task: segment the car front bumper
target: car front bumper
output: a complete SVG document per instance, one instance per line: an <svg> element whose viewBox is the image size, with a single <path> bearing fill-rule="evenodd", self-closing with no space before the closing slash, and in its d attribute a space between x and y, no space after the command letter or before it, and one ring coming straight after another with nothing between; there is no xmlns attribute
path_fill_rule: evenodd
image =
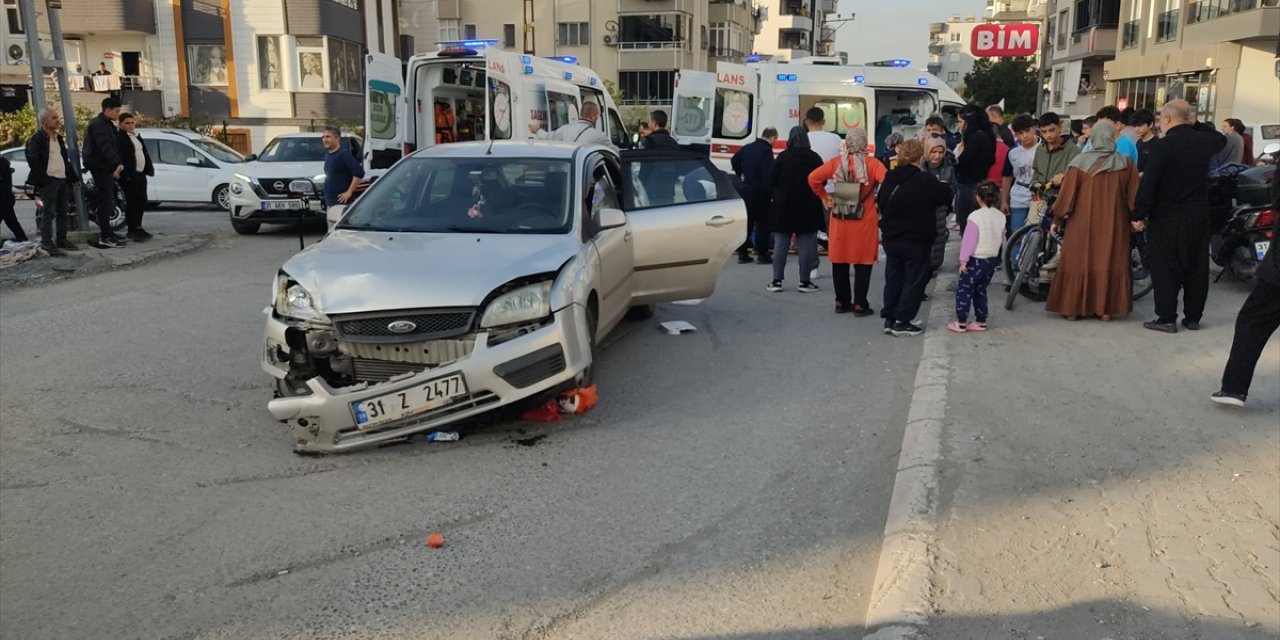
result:
<svg viewBox="0 0 1280 640"><path fill-rule="evenodd" d="M275 418L289 426L297 441L295 451L303 453L335 453L403 438L416 433L434 429L561 388L590 365L590 346L585 339L583 310L575 304L555 313L551 322L527 334L490 346L488 333L479 332L471 354L452 363L396 377L382 383L363 383L336 389L319 376L306 381L309 394L278 397L268 402L268 409ZM357 429L352 404L457 373L463 374L468 393L446 405L419 414L366 429ZM282 320L267 307L262 369L278 380L284 380L289 365L286 332L296 326Z"/></svg>
<svg viewBox="0 0 1280 640"><path fill-rule="evenodd" d="M246 189L242 194L230 194L230 207L233 217L238 220L269 223L294 221L300 218L310 219L324 217L324 208L318 197L305 199L297 198L282 198L260 197L255 192ZM296 202L301 203L301 209L267 210L263 208L263 202Z"/></svg>

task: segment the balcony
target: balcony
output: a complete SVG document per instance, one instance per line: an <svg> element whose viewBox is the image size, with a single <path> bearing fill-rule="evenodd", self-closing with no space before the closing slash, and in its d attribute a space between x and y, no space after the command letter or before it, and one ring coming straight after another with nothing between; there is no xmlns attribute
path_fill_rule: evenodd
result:
<svg viewBox="0 0 1280 640"><path fill-rule="evenodd" d="M618 10L619 14L630 13L643 13L648 14L666 12L672 12L693 13L694 0L618 0Z"/></svg>
<svg viewBox="0 0 1280 640"><path fill-rule="evenodd" d="M1176 9L1158 14L1157 19L1157 32L1156 39L1157 43L1162 43L1172 41L1177 38L1179 23L1179 10Z"/></svg>
<svg viewBox="0 0 1280 640"><path fill-rule="evenodd" d="M100 110L103 97L110 92L118 92L128 111L158 118L164 117L161 78L146 76L85 76L73 74L67 78L73 105L87 107L95 111ZM55 95L58 90L56 82L51 78L45 78L45 88L47 95Z"/></svg>
<svg viewBox="0 0 1280 640"><path fill-rule="evenodd" d="M1188 5L1185 30L1182 40L1184 46L1201 46L1217 43L1273 37L1280 32L1280 0L1204 0Z"/></svg>
<svg viewBox="0 0 1280 640"><path fill-rule="evenodd" d="M618 65L620 70L676 69L681 68L696 68L697 62L691 44L687 42L641 42L621 43L618 47Z"/></svg>
<svg viewBox="0 0 1280 640"><path fill-rule="evenodd" d="M754 21L753 10L749 5L732 2L711 2L708 13L708 23L726 22L754 28Z"/></svg>
<svg viewBox="0 0 1280 640"><path fill-rule="evenodd" d="M721 47L714 47L708 50L708 55L712 58L736 63L740 63L744 62L748 52L738 51L733 49Z"/></svg>
<svg viewBox="0 0 1280 640"><path fill-rule="evenodd" d="M778 48L784 50L803 50L807 55L810 51L810 41L808 32L796 31L779 31Z"/></svg>
<svg viewBox="0 0 1280 640"><path fill-rule="evenodd" d="M63 0L60 16L63 32L69 34L137 33L155 35L157 31L154 6L152 0Z"/></svg>
<svg viewBox="0 0 1280 640"><path fill-rule="evenodd" d="M1055 56L1055 60L1080 60L1092 58L1113 58L1116 50L1117 32L1114 24L1110 26L1097 26L1073 33L1065 54L1060 52Z"/></svg>
<svg viewBox="0 0 1280 640"><path fill-rule="evenodd" d="M1140 19L1124 23L1122 35L1122 42L1121 49L1127 49L1136 47L1139 42L1141 35L1141 28Z"/></svg>

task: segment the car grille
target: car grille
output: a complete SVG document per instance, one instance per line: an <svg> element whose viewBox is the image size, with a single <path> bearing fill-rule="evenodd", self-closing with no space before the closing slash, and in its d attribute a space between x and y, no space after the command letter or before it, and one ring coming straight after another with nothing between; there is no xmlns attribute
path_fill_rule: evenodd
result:
<svg viewBox="0 0 1280 640"><path fill-rule="evenodd" d="M425 365L429 367L438 366L466 358L474 351L475 339L465 339L425 341L406 343L395 343L379 344L343 342L340 349L354 358Z"/></svg>
<svg viewBox="0 0 1280 640"><path fill-rule="evenodd" d="M451 337L461 335L470 330L475 313L472 309L436 311L409 311L394 313L365 314L335 318L337 330L341 338L351 342L380 343L398 343ZM401 332L392 331L390 326L398 322L407 322L413 325L411 329Z"/></svg>
<svg viewBox="0 0 1280 640"><path fill-rule="evenodd" d="M258 178L258 182L269 196L285 196L290 194L288 187L291 181L297 179L310 179L308 178Z"/></svg>
<svg viewBox="0 0 1280 640"><path fill-rule="evenodd" d="M417 373L429 368L425 364L397 362L364 358L352 358L354 377L360 382L378 383L385 382L397 376L407 373Z"/></svg>

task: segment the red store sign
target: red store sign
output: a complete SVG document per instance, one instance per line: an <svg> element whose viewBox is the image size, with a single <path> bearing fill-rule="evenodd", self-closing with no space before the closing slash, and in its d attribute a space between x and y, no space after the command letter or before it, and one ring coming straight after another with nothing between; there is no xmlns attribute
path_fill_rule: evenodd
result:
<svg viewBox="0 0 1280 640"><path fill-rule="evenodd" d="M1039 48L1039 29L1037 24L983 24L975 27L972 33L971 44L971 52L976 57L1011 57L1036 55Z"/></svg>

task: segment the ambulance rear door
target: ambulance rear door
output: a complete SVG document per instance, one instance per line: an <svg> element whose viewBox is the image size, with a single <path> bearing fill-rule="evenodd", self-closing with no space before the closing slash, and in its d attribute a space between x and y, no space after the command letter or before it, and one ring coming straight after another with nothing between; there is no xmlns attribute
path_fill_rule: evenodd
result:
<svg viewBox="0 0 1280 640"><path fill-rule="evenodd" d="M365 123L366 136L362 161L366 171L384 170L390 167L402 157L405 149L407 110L404 77L401 62L397 57L376 53L366 54Z"/></svg>
<svg viewBox="0 0 1280 640"><path fill-rule="evenodd" d="M717 66L711 144L711 157L717 166L727 171L732 155L758 136L764 125L758 123L760 111L759 78L757 71L745 65L721 62Z"/></svg>
<svg viewBox="0 0 1280 640"><path fill-rule="evenodd" d="M490 48L484 53L487 79L486 104L487 135L490 139L501 140L513 139L520 120L517 116L518 102L518 94L514 86L521 70L513 68L520 59L511 54ZM522 134L515 137L522 139L526 136Z"/></svg>
<svg viewBox="0 0 1280 640"><path fill-rule="evenodd" d="M713 120L716 88L716 73L681 69L677 72L673 96L672 132L681 145L709 145L712 137Z"/></svg>

